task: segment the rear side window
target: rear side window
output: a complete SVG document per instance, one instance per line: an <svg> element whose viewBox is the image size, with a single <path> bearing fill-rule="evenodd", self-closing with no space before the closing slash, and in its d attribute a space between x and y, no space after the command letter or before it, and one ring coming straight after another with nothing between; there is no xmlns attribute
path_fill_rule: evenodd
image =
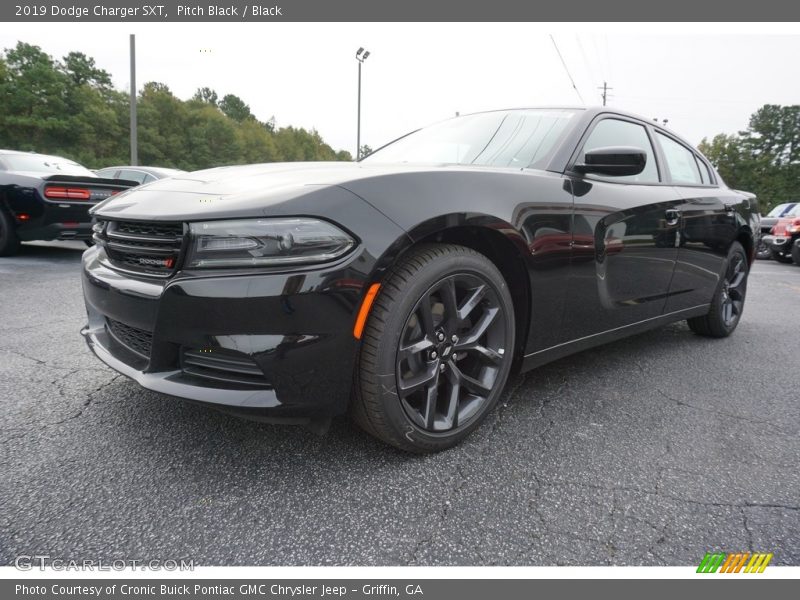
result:
<svg viewBox="0 0 800 600"><path fill-rule="evenodd" d="M697 157L695 157L697 161L700 170L701 178L703 183L709 185L713 185L714 181L709 168L704 161Z"/></svg>
<svg viewBox="0 0 800 600"><path fill-rule="evenodd" d="M640 174L629 176L622 176L614 177L603 175L603 178L636 183L659 183L658 172L653 148L646 130L643 126L632 122L615 119L604 119L597 123L584 144L583 153L600 148L615 146L625 146L638 148L646 152L647 158L645 168Z"/></svg>
<svg viewBox="0 0 800 600"><path fill-rule="evenodd" d="M657 131L657 135L663 151L667 166L669 170L673 183L693 185L702 185L704 182L701 176L697 161L693 152L681 144L662 134Z"/></svg>

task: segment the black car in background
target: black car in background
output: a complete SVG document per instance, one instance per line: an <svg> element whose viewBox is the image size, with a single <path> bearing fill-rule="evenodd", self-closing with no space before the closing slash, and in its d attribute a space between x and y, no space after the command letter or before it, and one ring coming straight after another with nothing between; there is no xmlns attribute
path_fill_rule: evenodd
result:
<svg viewBox="0 0 800 600"><path fill-rule="evenodd" d="M773 254L771 248L764 241L763 237L772 234L772 229L777 223L780 218L790 215L795 209L800 208L800 204L796 202L790 202L777 205L765 216L762 216L760 224L761 235L757 249L756 257L762 259L772 258Z"/></svg>
<svg viewBox="0 0 800 600"><path fill-rule="evenodd" d="M138 184L145 184L153 181L186 173L186 171L177 169L157 167L127 166L106 167L96 171L98 177L113 179L119 179L138 182Z"/></svg>
<svg viewBox="0 0 800 600"><path fill-rule="evenodd" d="M158 181L105 201L94 209L96 246L83 253L83 285L89 323L82 331L91 349L105 363L150 389L259 419L295 422L325 420L348 411L365 430L396 447L415 452L430 452L453 446L475 429L495 405L512 369L528 369L569 354L681 319L697 334L714 337L730 336L741 318L759 224L755 196L729 189L703 156L672 132L647 119L603 108L503 110L459 117L407 135L356 163L295 163L216 168Z"/></svg>
<svg viewBox="0 0 800 600"><path fill-rule="evenodd" d="M21 241L44 240L91 240L91 218L88 213L89 208L112 195L130 188L136 182L120 180L102 179L89 170L75 162L61 157L0 149L0 256L15 255Z"/></svg>

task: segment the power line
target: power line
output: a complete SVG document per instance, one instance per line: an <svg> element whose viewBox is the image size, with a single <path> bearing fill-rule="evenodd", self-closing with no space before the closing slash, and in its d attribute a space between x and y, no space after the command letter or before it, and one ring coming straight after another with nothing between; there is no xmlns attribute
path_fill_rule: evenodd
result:
<svg viewBox="0 0 800 600"><path fill-rule="evenodd" d="M577 44L581 54L584 64L586 68L586 72L589 77L589 80L593 82L595 81L593 70L589 64L588 58L585 51L582 43L581 42L580 37L577 33L575 36Z"/></svg>
<svg viewBox="0 0 800 600"><path fill-rule="evenodd" d="M570 72L564 59L562 55L552 34L549 35L553 44L558 55L572 85L582 104L586 104L581 95Z"/></svg>

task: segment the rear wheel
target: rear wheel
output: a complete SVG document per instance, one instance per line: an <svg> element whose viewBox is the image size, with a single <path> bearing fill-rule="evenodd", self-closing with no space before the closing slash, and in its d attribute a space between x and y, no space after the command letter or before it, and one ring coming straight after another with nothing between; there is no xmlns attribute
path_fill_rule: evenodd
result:
<svg viewBox="0 0 800 600"><path fill-rule="evenodd" d="M386 442L404 450L419 453L439 451L457 444L475 429L497 402L507 379L513 357L514 339L514 309L505 280L491 261L471 249L454 245L426 245L414 250L397 264L387 276L375 301L364 333L353 410L354 418L365 430Z"/></svg>
<svg viewBox="0 0 800 600"><path fill-rule="evenodd" d="M793 260L796 265L800 266L800 242L796 242L793 246L791 255Z"/></svg>
<svg viewBox="0 0 800 600"><path fill-rule="evenodd" d="M10 256L15 255L18 251L20 246L20 242L16 234L12 218L2 209L0 209L0 256Z"/></svg>
<svg viewBox="0 0 800 600"><path fill-rule="evenodd" d="M748 264L744 249L738 242L734 242L729 252L725 271L712 301L708 314L686 320L689 326L696 334L711 337L727 337L735 330L742 315L745 300L748 274Z"/></svg>

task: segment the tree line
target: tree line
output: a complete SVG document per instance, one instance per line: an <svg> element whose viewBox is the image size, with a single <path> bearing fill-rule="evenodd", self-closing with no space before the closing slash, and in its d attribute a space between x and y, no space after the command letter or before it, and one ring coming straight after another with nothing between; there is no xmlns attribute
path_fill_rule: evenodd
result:
<svg viewBox="0 0 800 600"><path fill-rule="evenodd" d="M109 74L83 53L73 51L58 61L35 45L20 42L0 53L0 147L58 155L70 158L90 168L129 163L129 94L114 88ZM210 88L200 88L190 100L180 100L163 83L149 82L142 87L137 98L139 164L191 170L233 164L290 161L353 160L348 151L336 151L323 140L317 131L287 126L277 127L274 117L266 122L259 121L242 99L232 94L220 97Z"/></svg>
<svg viewBox="0 0 800 600"><path fill-rule="evenodd" d="M781 106L777 105L764 105L751 116L747 129L736 134L718 134L710 140L703 139L698 148L715 166L724 180L730 187L755 193L759 199L761 211L765 213L777 204L792 201L800 201L800 105Z"/></svg>

